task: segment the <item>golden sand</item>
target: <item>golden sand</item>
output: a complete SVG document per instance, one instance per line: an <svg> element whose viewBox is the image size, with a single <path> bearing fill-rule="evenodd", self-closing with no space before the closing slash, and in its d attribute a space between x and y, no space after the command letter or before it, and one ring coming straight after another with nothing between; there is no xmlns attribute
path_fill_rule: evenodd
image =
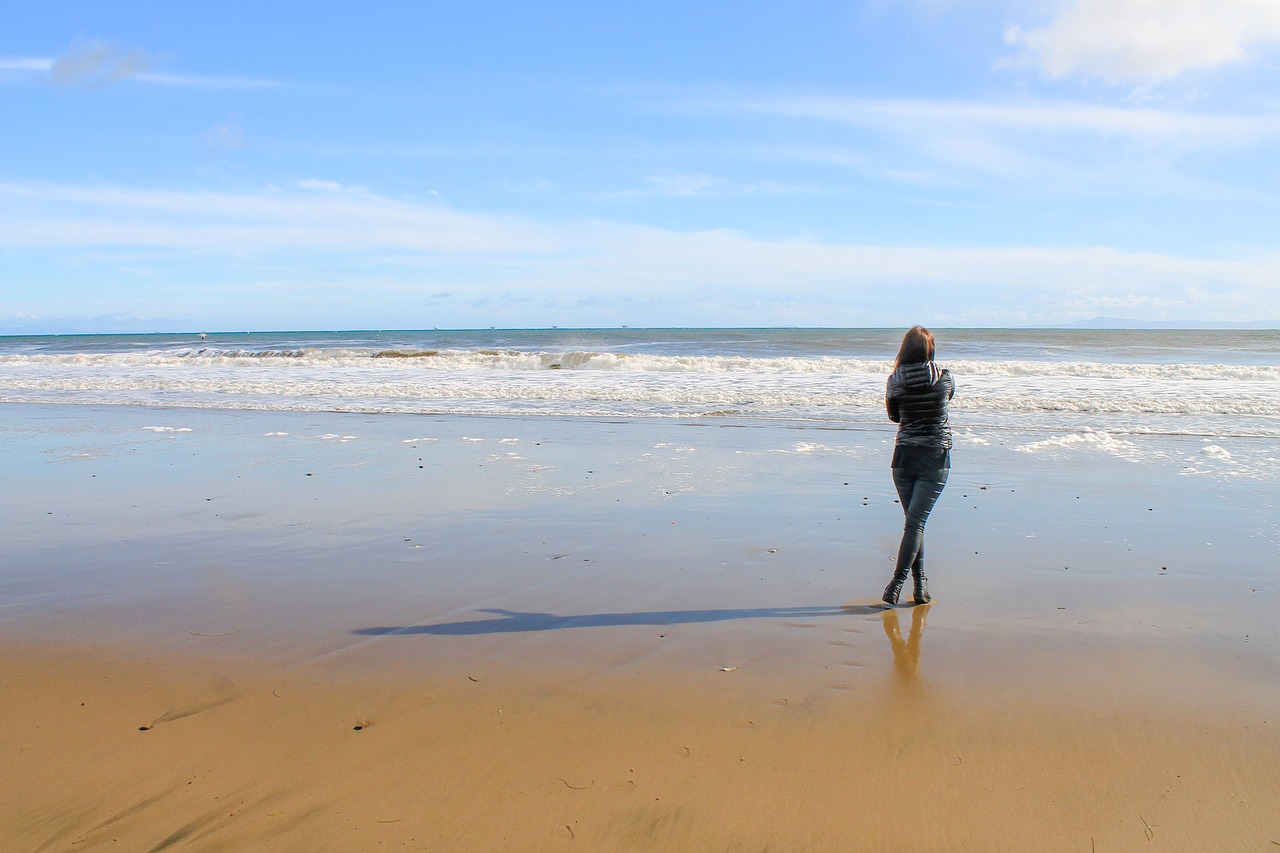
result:
<svg viewBox="0 0 1280 853"><path fill-rule="evenodd" d="M603 671L566 662L533 666L488 659L362 677L347 667L274 668L238 661L113 654L79 646L6 648L0 685L6 789L0 824L6 850L368 850L381 849L454 850L1250 850L1280 841L1274 792L1280 789L1277 723L1252 710L1193 714L1095 695L1081 682L1078 701L1045 703L1028 693L995 695L932 684L921 672L920 648L928 607L853 617L877 625L893 660L873 677L833 682L831 672L753 672L751 666L676 669L639 663Z"/></svg>

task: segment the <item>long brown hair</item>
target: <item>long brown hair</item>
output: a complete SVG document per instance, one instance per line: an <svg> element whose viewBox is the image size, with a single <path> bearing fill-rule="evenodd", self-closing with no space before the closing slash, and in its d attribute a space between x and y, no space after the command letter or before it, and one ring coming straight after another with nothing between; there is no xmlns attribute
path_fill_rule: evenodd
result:
<svg viewBox="0 0 1280 853"><path fill-rule="evenodd" d="M903 364L924 363L933 361L935 352L934 338L931 332L922 326L916 325L907 331L903 338L901 346L894 363L895 369Z"/></svg>

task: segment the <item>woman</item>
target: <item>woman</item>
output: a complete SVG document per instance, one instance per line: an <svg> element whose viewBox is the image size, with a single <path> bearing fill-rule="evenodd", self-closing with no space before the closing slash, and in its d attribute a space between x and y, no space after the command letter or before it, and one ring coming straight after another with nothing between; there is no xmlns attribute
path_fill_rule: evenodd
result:
<svg viewBox="0 0 1280 853"><path fill-rule="evenodd" d="M886 406L889 419L899 425L892 462L893 479L906 518L894 574L882 597L886 605L896 605L909 570L913 576L915 604L930 602L923 565L923 538L925 522L948 479L952 441L948 418L948 404L954 393L954 383L949 371L938 369L934 363L935 346L932 334L922 326L914 326L905 335L895 362L895 369L887 381Z"/></svg>

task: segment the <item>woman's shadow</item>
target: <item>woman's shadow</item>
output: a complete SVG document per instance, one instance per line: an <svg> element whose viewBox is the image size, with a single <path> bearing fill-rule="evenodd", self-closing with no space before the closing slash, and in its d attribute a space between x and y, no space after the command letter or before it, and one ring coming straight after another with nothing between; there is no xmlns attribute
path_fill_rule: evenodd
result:
<svg viewBox="0 0 1280 853"><path fill-rule="evenodd" d="M360 628L353 631L356 635L374 636L411 635L464 636L561 630L565 629L634 626L660 626L716 622L749 619L801 619L856 615L872 615L885 609L882 604L851 604L840 606L812 606L734 609L714 609L556 615L551 613L513 611L499 608L480 609L476 612L494 614L497 618L468 620L443 623Z"/></svg>
<svg viewBox="0 0 1280 853"><path fill-rule="evenodd" d="M917 705L923 693L920 675L921 644L930 604L911 606L911 625L906 639L901 635L900 609L877 602L833 605L759 608L647 611L569 615L490 608L478 609L478 613L492 614L492 618L472 619L452 622L359 628L351 633L364 636L393 636L426 635L456 637L631 626L665 626L753 619L805 619L879 614L893 655L894 674L892 695L905 707Z"/></svg>

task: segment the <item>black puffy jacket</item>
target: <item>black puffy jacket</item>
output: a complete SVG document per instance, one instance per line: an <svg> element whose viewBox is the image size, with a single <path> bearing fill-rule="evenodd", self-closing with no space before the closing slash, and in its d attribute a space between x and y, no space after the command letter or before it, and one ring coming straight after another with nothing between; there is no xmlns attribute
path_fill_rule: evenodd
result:
<svg viewBox="0 0 1280 853"><path fill-rule="evenodd" d="M952 446L952 438L948 420L948 404L954 394L954 382L949 371L940 369L932 361L925 363L901 364L887 380L886 407L890 420L899 424L896 445L948 451Z"/></svg>

